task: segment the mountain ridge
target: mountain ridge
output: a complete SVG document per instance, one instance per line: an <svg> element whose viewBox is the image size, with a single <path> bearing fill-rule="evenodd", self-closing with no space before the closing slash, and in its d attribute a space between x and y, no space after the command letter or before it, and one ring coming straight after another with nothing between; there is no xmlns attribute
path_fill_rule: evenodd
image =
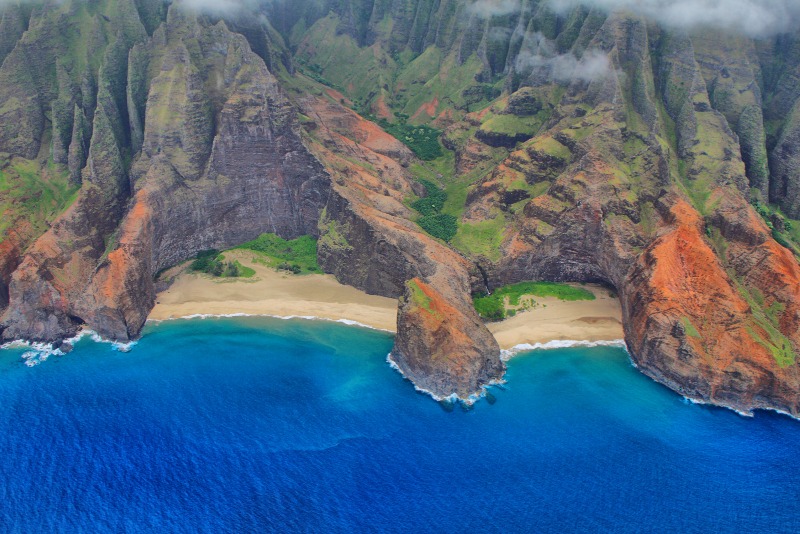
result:
<svg viewBox="0 0 800 534"><path fill-rule="evenodd" d="M496 343L472 307L470 293L527 280L602 282L615 288L622 301L626 338L633 360L642 371L687 396L744 411L765 407L796 415L800 409L797 351L800 346L800 249L791 217L800 217L795 189L800 183L800 107L798 33L757 39L718 30L682 32L634 14L581 6L559 13L546 2L521 1L518 9L488 16L466 1L370 0L270 4L257 12L197 13L178 3L167 6L159 0L71 0L62 4L28 3L0 6L0 62L0 169L14 181L32 165L45 182L72 183L77 199L62 195L48 210L33 212L12 199L3 204L10 223L0 243L0 303L3 337L59 341L85 324L116 341L137 337L155 300L155 274L205 249L231 247L267 231L289 238L308 234L319 238L319 265L342 281L375 294L400 298L394 362L419 386L441 396L468 397L504 373ZM439 212L457 222L448 243L425 233L409 200L426 195L421 179L441 187L446 199ZM442 129L440 156L419 150L433 129ZM390 128L401 137L427 161L385 131Z"/></svg>

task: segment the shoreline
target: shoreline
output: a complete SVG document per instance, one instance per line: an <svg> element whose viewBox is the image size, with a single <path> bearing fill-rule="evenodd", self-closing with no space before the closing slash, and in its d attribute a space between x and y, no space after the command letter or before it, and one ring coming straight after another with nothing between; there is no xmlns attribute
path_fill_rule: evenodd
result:
<svg viewBox="0 0 800 534"><path fill-rule="evenodd" d="M147 318L147 323L184 319L238 317L270 317L283 320L296 319L329 321L396 334L398 303L396 299L372 295L340 283L330 274L295 275L276 270L258 261L258 254L250 251L235 250L225 252L227 258L236 260L255 271L252 278L222 279L187 271L188 262L167 272L172 281L169 287L157 294L155 306ZM597 298L591 301L561 301L555 298L536 298L536 304L530 309L498 322L485 323L500 345L502 359L506 361L520 353L534 350L581 346L625 346L621 320L621 307L617 298L606 288L598 285L584 284ZM31 353L56 354L62 352L51 344L29 343L21 340L4 343L1 348L14 346L29 348ZM96 333L87 328L75 337L64 341L70 344L87 335L102 341ZM119 350L128 350L135 342L119 345ZM31 356L29 364L38 363L38 358Z"/></svg>
<svg viewBox="0 0 800 534"><path fill-rule="evenodd" d="M340 283L331 275L321 274L295 275L275 270L257 261L258 253L238 250L225 252L226 259L236 260L255 271L253 278L235 279L215 279L207 275L183 271L178 273L169 288L157 294L156 304L148 317L147 322L190 317L239 315L307 318L311 317L331 321L344 322L348 321L379 330L396 332L397 299L371 295Z"/></svg>
<svg viewBox="0 0 800 534"><path fill-rule="evenodd" d="M185 316L171 317L163 319L158 319L148 318L146 323L159 323L180 320L209 319L222 318L251 317L262 317L283 320L291 320L298 319L303 320L332 322L373 330L379 331L391 334L396 334L395 330L380 328L346 318L333 318L308 315L279 315L267 313L254 313L234 312L232 313L213 314L209 313L198 313Z"/></svg>
<svg viewBox="0 0 800 534"><path fill-rule="evenodd" d="M148 317L148 322L190 318L240 316L264 316L282 319L289 318L318 319L365 327L392 333L396 332L397 300L368 294L340 283L330 274L293 275L277 271L258 262L257 253L237 250L225 252L227 258L234 259L256 271L255 277L244 279L214 279L209 276L176 269L172 285L157 295L157 303ZM583 285L597 296L594 301L561 301L555 298L536 298L536 307L504 320L485 324L497 340L505 359L518 352L555 346L571 346L591 344L620 344L624 336L621 320L621 307L618 300L608 289L598 285Z"/></svg>

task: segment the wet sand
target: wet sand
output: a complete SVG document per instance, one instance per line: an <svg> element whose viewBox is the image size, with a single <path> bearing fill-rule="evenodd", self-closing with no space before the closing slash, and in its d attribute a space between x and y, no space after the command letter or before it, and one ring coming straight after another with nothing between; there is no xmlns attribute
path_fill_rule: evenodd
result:
<svg viewBox="0 0 800 534"><path fill-rule="evenodd" d="M253 268L257 273L251 278L229 279L213 278L207 275L186 272L180 273L170 288L157 296L157 303L149 316L149 320L162 320L201 314L220 315L240 313L256 315L291 316L310 316L333 320L350 320L375 328L394 332L396 328L397 300L368 294L351 287L341 284L331 275L295 275L279 271L252 261L254 254L243 251L225 252L226 259L236 259L246 266Z"/></svg>
<svg viewBox="0 0 800 534"><path fill-rule="evenodd" d="M149 316L149 320L163 320L203 314L213 315L244 314L258 315L315 317L332 320L349 320L371 327L392 332L396 331L397 300L371 295L340 283L331 275L295 275L278 271L253 261L255 254L245 251L226 252L226 259L235 259L256 271L255 277L243 279L217 279L201 274L180 272L171 287L157 296L157 304ZM523 344L545 343L556 340L595 341L611 341L623 338L619 300L611 296L608 289L598 286L586 285L598 298L593 301L563 301L553 298L536 298L536 306L503 321L487 324L503 350Z"/></svg>
<svg viewBox="0 0 800 534"><path fill-rule="evenodd" d="M596 301L561 301L555 298L536 298L537 307L523 312L499 322L487 324L488 328L495 336L502 349L509 349L519 345L542 343L561 340L598 342L596 341L616 341L624 338L621 307L618 299L611 296L608 289L588 284L584 286L596 295Z"/></svg>

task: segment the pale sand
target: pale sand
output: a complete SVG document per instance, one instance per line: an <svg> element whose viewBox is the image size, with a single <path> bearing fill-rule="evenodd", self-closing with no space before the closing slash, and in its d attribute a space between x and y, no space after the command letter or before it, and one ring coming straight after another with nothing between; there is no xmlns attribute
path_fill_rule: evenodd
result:
<svg viewBox="0 0 800 534"><path fill-rule="evenodd" d="M162 320L200 314L219 315L239 313L256 315L291 316L311 316L333 320L350 320L375 328L394 332L396 328L397 299L370 295L349 286L341 284L331 275L296 275L280 272L252 261L254 254L242 251L225 253L226 259L237 259L243 264L256 270L256 275L249 279L214 279L209 276L185 272L179 275L171 287L157 296L157 303L148 318L152 320Z"/></svg>
<svg viewBox="0 0 800 534"><path fill-rule="evenodd" d="M582 341L616 341L624 338L621 307L619 300L611 295L608 289L598 286L587 284L585 287L596 295L596 301L561 301L555 298L536 298L537 307L518 314L505 320L487 325L496 338L502 349L509 349L519 345L542 343L559 340Z"/></svg>
<svg viewBox="0 0 800 534"><path fill-rule="evenodd" d="M354 321L373 328L394 332L396 328L397 299L370 295L340 283L331 275L294 275L277 271L253 261L254 254L244 251L226 252L226 259L237 259L243 264L256 270L254 278L232 280L214 279L209 276L184 272L178 275L171 287L157 296L157 304L149 315L149 320L163 320L203 314L214 315L242 314L282 316L311 316L325 319ZM488 328L495 336L502 349L509 349L522 344L544 343L555 340L610 341L622 339L621 309L618 299L611 297L607 288L587 285L598 297L593 301L564 302L554 298L536 298L537 307L500 322L487 324Z"/></svg>

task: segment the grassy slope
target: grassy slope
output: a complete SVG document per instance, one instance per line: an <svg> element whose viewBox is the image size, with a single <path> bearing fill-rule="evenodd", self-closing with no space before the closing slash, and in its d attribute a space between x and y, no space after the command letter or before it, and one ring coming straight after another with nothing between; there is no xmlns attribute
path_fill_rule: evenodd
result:
<svg viewBox="0 0 800 534"><path fill-rule="evenodd" d="M296 274L304 274L321 273L322 271L317 262L317 242L312 236L304 236L291 240L286 240L274 234L265 233L254 240L239 245L234 249L247 250L259 253L259 261L270 267L288 270L294 266L298 266L300 271Z"/></svg>
<svg viewBox="0 0 800 534"><path fill-rule="evenodd" d="M490 295L478 295L473 298L474 306L482 318L490 320L502 320L508 316L510 311L509 306L518 306L522 297L552 297L567 301L592 300L596 298L592 292L586 289L565 284L549 282L521 282L521 283L505 286L497 289Z"/></svg>
<svg viewBox="0 0 800 534"><path fill-rule="evenodd" d="M59 166L50 164L43 168L37 162L15 158L4 166L4 162L0 159L0 242L6 237L6 233L17 220L23 219L31 225L35 236L42 235L53 222L77 197L78 188L70 184L66 170Z"/></svg>
<svg viewBox="0 0 800 534"><path fill-rule="evenodd" d="M340 21L336 15L331 14L314 23L299 41L295 57L300 71L319 82L331 86L345 93L360 111L369 110L380 98L400 115L407 117L410 124L418 125L428 123L443 111L454 111L457 116L484 107L489 103L486 97L466 98L463 91L476 85L475 77L483 68L480 60L475 53L459 64L456 51L446 56L433 45L414 58L409 51L392 56L386 52L380 37L375 45L362 48L348 35L337 31ZM498 89L489 84L484 84L487 96ZM383 23L386 34L392 21L387 18Z"/></svg>

